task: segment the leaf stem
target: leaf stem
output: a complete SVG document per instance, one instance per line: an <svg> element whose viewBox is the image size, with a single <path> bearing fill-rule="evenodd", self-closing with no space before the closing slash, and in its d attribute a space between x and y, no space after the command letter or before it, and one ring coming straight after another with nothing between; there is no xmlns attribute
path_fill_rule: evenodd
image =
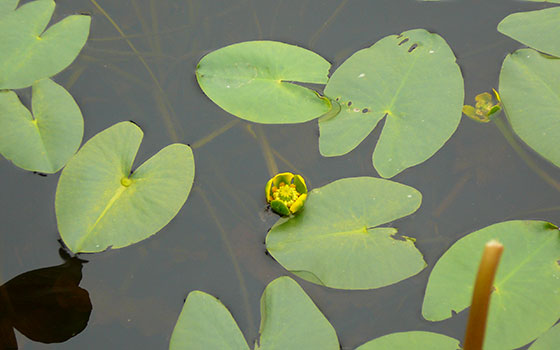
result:
<svg viewBox="0 0 560 350"><path fill-rule="evenodd" d="M477 275L474 288L467 327L465 335L464 350L482 350L483 345L491 293L492 293L494 279L501 256L504 248L502 244L495 240L486 243Z"/></svg>

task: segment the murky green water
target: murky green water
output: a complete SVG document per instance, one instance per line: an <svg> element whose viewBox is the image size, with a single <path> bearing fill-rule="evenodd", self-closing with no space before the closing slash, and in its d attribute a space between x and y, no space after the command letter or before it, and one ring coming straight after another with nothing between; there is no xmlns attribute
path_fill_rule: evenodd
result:
<svg viewBox="0 0 560 350"><path fill-rule="evenodd" d="M193 190L179 215L156 236L130 247L93 255L80 255L86 261L81 286L89 292L93 310L86 330L63 344L43 345L17 334L20 349L165 349L187 292L198 289L216 296L230 309L250 344L256 339L259 321L259 299L265 284L287 272L265 253L264 237L277 217L265 211L263 187L274 168L304 174L311 189L343 177L376 175L371 163L371 155L380 127L352 152L344 157L322 158L318 151L318 128L316 122L285 126L262 126L238 120L220 109L201 92L193 76L197 61L206 53L235 42L259 39L278 40L312 49L333 63L333 70L355 51L368 46L385 36L420 27L442 35L454 50L465 79L466 100L469 104L477 93L496 87L502 59L521 45L495 31L498 22L511 12L543 8L547 5L506 0L423 3L408 0L300 1L96 0L100 8L88 0L60 0L53 21L72 13L85 12L94 15L89 42L74 65L54 78L76 98L86 119L84 140L119 121L133 120L146 132L137 160L137 165L174 140L190 144L195 152L196 176ZM324 288L296 279L335 327L344 349L351 349L378 336L403 330L430 330L462 339L466 318L465 312L445 322L433 323L423 320L420 313L425 284L435 262L452 243L467 233L500 221L515 218L543 219L560 225L558 192L525 164L494 125L480 125L465 118L450 141L431 159L396 176L393 180L415 187L423 193L423 204L417 213L398 222L400 231L414 237L429 266L419 274L393 286L367 291L341 291ZM2 158L0 162L0 201L0 284L29 270L61 264L54 208L54 195L59 174L44 177L20 170ZM528 150L540 168L560 182L560 172ZM123 38L101 9L121 28L127 37ZM205 138L217 131L217 137Z"/></svg>

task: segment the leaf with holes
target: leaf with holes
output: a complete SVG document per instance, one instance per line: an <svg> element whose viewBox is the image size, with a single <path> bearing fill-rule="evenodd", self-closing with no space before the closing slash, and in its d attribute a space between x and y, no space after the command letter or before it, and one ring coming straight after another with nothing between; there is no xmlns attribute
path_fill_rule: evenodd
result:
<svg viewBox="0 0 560 350"><path fill-rule="evenodd" d="M448 350L455 350L460 349L459 341L444 335L440 334L422 331L410 331L408 332L399 332L386 335L370 341L356 348L356 350L423 350L427 349Z"/></svg>
<svg viewBox="0 0 560 350"><path fill-rule="evenodd" d="M500 75L499 91L507 117L514 131L525 143L542 156L560 168L560 148L557 141L560 137L560 59L543 55L531 49L521 49L507 56L503 63Z"/></svg>
<svg viewBox="0 0 560 350"><path fill-rule="evenodd" d="M536 340L531 346L528 350L548 350L553 349L560 344L560 324L558 324L550 329Z"/></svg>
<svg viewBox="0 0 560 350"><path fill-rule="evenodd" d="M55 202L58 227L61 236L66 245L75 253L82 252L98 252L110 248L121 248L142 240L154 234L165 226L178 212L186 200L192 186L194 175L194 159L190 147L182 144L173 144L164 148L131 173L133 162L144 134L135 124L128 122L121 122L103 131L91 138L69 162L62 172L57 188Z"/></svg>
<svg viewBox="0 0 560 350"><path fill-rule="evenodd" d="M54 173L60 170L77 150L83 137L83 119L79 108L70 94L62 87L48 79L35 82L32 89L32 103L33 117L27 108L23 106L15 93L11 91L0 91L0 153L19 167L27 170L45 173Z"/></svg>
<svg viewBox="0 0 560 350"><path fill-rule="evenodd" d="M560 7L554 7L535 11L523 12L511 14L502 20L498 26L498 30L502 33L528 46L545 53L560 57L560 37L558 29L560 26Z"/></svg>
<svg viewBox="0 0 560 350"><path fill-rule="evenodd" d="M494 290L491 299L484 349L514 349L529 343L550 328L560 318L560 267L558 263L560 256L560 233L557 227L547 222L546 221L508 221L492 225L467 235L458 241L439 259L430 275L422 308L423 317L431 321L440 321L451 317L453 312L459 312L470 306L474 282L484 245L494 238L504 245L504 250L494 283Z"/></svg>
<svg viewBox="0 0 560 350"><path fill-rule="evenodd" d="M366 289L377 288L395 283L418 273L426 266L420 252L414 246L413 239L404 236L396 237L397 229L390 227L377 227L415 212L419 208L421 201L421 193L411 187L387 180L370 177L358 177L338 180L308 193L308 197L303 211L291 218L281 219L275 224L266 237L267 250L287 270L308 281L333 288L346 289Z"/></svg>
<svg viewBox="0 0 560 350"><path fill-rule="evenodd" d="M320 96L312 90L296 83L308 83L323 84L327 82L330 64L320 56L313 52L296 46L272 41L253 41L231 45L210 53L201 59L197 67L196 74L199 85L207 96L219 106L228 112L240 118L259 123L272 124L301 123L321 116L329 111L331 104L328 99Z"/></svg>
<svg viewBox="0 0 560 350"><path fill-rule="evenodd" d="M316 349L327 350L336 350L340 348L335 330L299 285L289 277L280 277L271 282L266 288L261 298L261 323L259 332L260 338L255 345L254 350ZM230 313L220 301L211 295L198 291L192 291L188 296L171 337L169 350L196 350L200 349L209 350L238 350L249 349L239 329Z"/></svg>
<svg viewBox="0 0 560 350"><path fill-rule="evenodd" d="M339 156L351 151L371 132L380 120L386 117L382 133L373 154L373 164L382 177L389 178L412 166L422 163L439 150L455 131L460 121L464 95L462 76L452 51L440 36L421 29L417 29L386 37L369 48L357 52L342 64L335 72L327 84L324 94L342 104L342 110L336 117L319 120L320 133L319 144L321 154L325 156Z"/></svg>
<svg viewBox="0 0 560 350"><path fill-rule="evenodd" d="M68 16L45 31L54 11L55 5L54 0L38 0L24 4L13 12L14 2L10 1L2 5L0 15L0 67L0 89L16 89L28 87L35 81L55 75L72 63L84 45L88 37L91 20L89 16L77 15Z"/></svg>

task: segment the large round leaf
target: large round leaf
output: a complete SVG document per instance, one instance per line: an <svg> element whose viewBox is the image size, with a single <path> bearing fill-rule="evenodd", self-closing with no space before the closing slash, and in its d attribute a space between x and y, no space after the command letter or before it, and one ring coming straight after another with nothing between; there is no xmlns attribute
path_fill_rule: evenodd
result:
<svg viewBox="0 0 560 350"><path fill-rule="evenodd" d="M62 87L48 79L35 82L32 91L32 103L33 117L27 108L23 106L14 92L10 91L0 91L0 153L19 167L27 170L45 173L54 173L62 168L79 147L83 136L83 119L79 108L70 94Z"/></svg>
<svg viewBox="0 0 560 350"><path fill-rule="evenodd" d="M34 81L53 76L68 66L76 57L84 45L88 37L91 20L89 16L77 15L69 16L44 31L52 16L55 6L54 0L38 0L26 4L14 11L0 16L0 78L0 89L16 89L31 86Z"/></svg>
<svg viewBox="0 0 560 350"><path fill-rule="evenodd" d="M255 350L317 349L324 350L336 350L340 348L335 330L298 284L289 277L280 277L270 283L263 293L261 300L261 315L260 338L255 345ZM170 345L170 350L238 350L249 349L240 331L228 310L215 298L202 292L195 291L190 293L172 334Z"/></svg>
<svg viewBox="0 0 560 350"><path fill-rule="evenodd" d="M189 293L172 334L169 347L169 350L250 350L240 330L231 314L223 304L216 298L210 295L200 291L194 291Z"/></svg>
<svg viewBox="0 0 560 350"><path fill-rule="evenodd" d="M16 9L19 0L4 0L0 1L0 17L11 12Z"/></svg>
<svg viewBox="0 0 560 350"><path fill-rule="evenodd" d="M450 337L440 334L422 331L410 331L408 332L401 332L389 334L370 341L357 348L356 350L424 350L428 349L439 350L455 350L460 349L459 341Z"/></svg>
<svg viewBox="0 0 560 350"><path fill-rule="evenodd" d="M560 256L560 236L558 228L549 223L540 221L507 221L490 226L472 233L456 242L437 262L429 278L421 314L430 321L439 321L451 317L453 312L459 312L470 306L474 282L484 246L489 240L496 239L504 245L504 250L494 283L494 291L491 298L484 350L521 348L551 327L560 318L560 267L558 263Z"/></svg>
<svg viewBox="0 0 560 350"><path fill-rule="evenodd" d="M415 212L421 204L421 194L414 188L390 181L371 177L359 177L339 180L311 191L302 212L291 218L279 220L269 232L266 239L267 249L276 260L289 271L311 282L334 288L347 289L367 289L376 288L392 284L416 274L426 266L420 252L415 248L413 240L406 237L395 237L398 229L391 227L377 227Z"/></svg>
<svg viewBox="0 0 560 350"><path fill-rule="evenodd" d="M342 64L330 78L324 94L337 101L343 106L340 115L319 120L320 133L319 144L321 154L325 156L336 156L345 154L355 148L374 128L381 119L386 116L385 124L373 156L373 164L380 175L387 178L392 177L407 168L425 161L441 148L454 132L459 124L464 96L463 80L453 52L440 36L421 29L416 29L382 39L369 48L357 52Z"/></svg>
<svg viewBox="0 0 560 350"><path fill-rule="evenodd" d="M530 49L522 49L507 56L501 68L499 90L507 116L515 133L528 145L542 156L560 167L560 148L557 143L560 138L560 59L550 58Z"/></svg>
<svg viewBox="0 0 560 350"><path fill-rule="evenodd" d="M553 327L536 340L531 346L528 350L547 350L554 349L558 347L560 343L560 324Z"/></svg>
<svg viewBox="0 0 560 350"><path fill-rule="evenodd" d="M199 85L209 98L226 111L240 118L254 122L270 124L301 123L318 117L329 111L330 105L328 99L320 97L315 91L298 85L293 82L325 84L330 66L328 62L314 52L295 46L273 41L253 41L231 45L210 53L201 59L198 65L196 74Z"/></svg>
<svg viewBox="0 0 560 350"><path fill-rule="evenodd" d="M502 33L526 45L543 52L560 57L560 7L554 7L535 11L523 12L511 14L502 20L498 26L498 30Z"/></svg>
<svg viewBox="0 0 560 350"><path fill-rule="evenodd" d="M144 163L131 174L132 165L143 136L142 130L131 122L121 122L101 132L88 141L82 148L68 163L62 172L56 192L56 213L59 231L66 245L74 252L96 252L105 250L109 247L116 248L124 247L149 237L165 226L178 212L186 200L192 186L194 175L194 161L191 149L184 144L173 144L166 147Z"/></svg>

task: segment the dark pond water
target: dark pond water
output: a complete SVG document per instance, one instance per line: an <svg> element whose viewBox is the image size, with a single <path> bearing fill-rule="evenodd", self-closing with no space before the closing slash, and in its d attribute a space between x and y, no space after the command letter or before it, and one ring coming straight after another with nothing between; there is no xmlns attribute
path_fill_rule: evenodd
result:
<svg viewBox="0 0 560 350"><path fill-rule="evenodd" d="M74 64L54 79L69 90L81 106L85 120L85 140L119 121L134 120L146 134L136 163L142 162L172 141L192 144L196 161L196 177L192 193L177 217L156 236L124 249L79 256L86 261L80 286L88 291L93 308L87 329L65 343L49 345L34 342L17 333L20 349L165 349L187 293L198 288L219 297L232 313L251 345L257 335L259 320L259 298L267 282L288 273L265 253L264 237L277 217L265 211L263 187L273 170L302 173L313 188L343 177L376 175L370 159L380 128L348 156L324 159L318 152L318 129L316 121L298 125L264 126L238 120L219 108L202 93L193 77L197 61L206 53L232 43L258 39L278 40L312 49L333 63L333 70L354 52L372 44L384 36L422 27L443 36L455 52L465 80L466 100L470 104L476 94L497 87L499 69L506 54L522 46L495 31L499 21L512 12L542 8L548 5L507 0L459 0L452 2L418 2L410 0L299 1L263 0L230 1L200 0L96 0L101 8L118 24L151 70L153 76L99 8L87 0L57 0L56 22L68 14L87 12L94 16L89 42ZM424 194L420 211L395 223L401 233L414 237L429 266L419 274L393 286L367 291L341 291L320 287L296 278L333 325L344 349L351 349L375 337L397 331L430 330L462 339L466 318L464 312L445 322L433 323L423 320L420 314L425 285L434 263L453 242L470 232L499 221L516 218L544 219L560 225L557 189L546 182L521 159L494 125L478 124L465 118L450 141L431 159L396 176L393 180L415 187ZM44 177L20 170L2 158L0 162L0 199L0 284L30 270L62 264L54 208L54 196L59 174ZM560 172L524 147L541 170L560 182ZM42 316L26 310L28 319L38 319Z"/></svg>

